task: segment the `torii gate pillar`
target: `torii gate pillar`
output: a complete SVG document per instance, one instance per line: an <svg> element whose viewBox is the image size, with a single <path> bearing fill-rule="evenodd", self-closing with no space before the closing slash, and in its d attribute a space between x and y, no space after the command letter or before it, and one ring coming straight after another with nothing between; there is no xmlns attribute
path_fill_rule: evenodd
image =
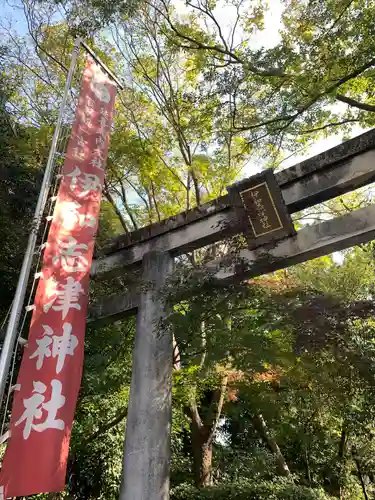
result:
<svg viewBox="0 0 375 500"><path fill-rule="evenodd" d="M144 257L142 263L142 288L139 298L134 349L129 408L126 427L126 433L124 449L123 472L120 494L120 500L169 500L170 441L171 425L172 361L173 354L172 335L161 323L166 314L166 308L160 292L173 268L173 258L166 252L149 252Z"/></svg>

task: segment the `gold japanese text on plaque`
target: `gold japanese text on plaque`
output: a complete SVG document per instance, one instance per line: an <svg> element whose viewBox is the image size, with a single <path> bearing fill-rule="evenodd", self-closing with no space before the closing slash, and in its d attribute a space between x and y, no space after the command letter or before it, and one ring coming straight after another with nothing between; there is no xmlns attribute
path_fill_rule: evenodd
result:
<svg viewBox="0 0 375 500"><path fill-rule="evenodd" d="M249 220L256 237L281 229L283 225L278 214L273 198L266 182L262 183L240 192L240 195Z"/></svg>
<svg viewBox="0 0 375 500"><path fill-rule="evenodd" d="M236 211L238 229L242 231L246 237L250 248L260 246L268 242L296 234L287 208L284 202L281 190L276 181L274 174L272 170L268 170L228 187L228 191L231 202Z"/></svg>

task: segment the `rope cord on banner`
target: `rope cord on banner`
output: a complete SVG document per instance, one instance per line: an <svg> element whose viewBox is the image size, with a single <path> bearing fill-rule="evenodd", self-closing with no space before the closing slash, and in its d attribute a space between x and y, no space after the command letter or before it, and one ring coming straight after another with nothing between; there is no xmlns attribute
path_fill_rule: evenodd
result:
<svg viewBox="0 0 375 500"><path fill-rule="evenodd" d="M49 204L43 230L42 236L40 241L42 242L37 248L35 254L37 257L35 265L33 266L36 271L39 269L50 223L55 206L58 190L60 185L62 168L63 168L66 151L69 139L71 135L71 126L59 138L53 162L53 169L56 171L52 181L49 186L50 195L48 200ZM37 272L34 274L30 292L28 296L27 304L24 309L22 320L18 331L19 331L12 358L11 368L9 374L8 390L7 391L3 417L0 432L0 439L4 434L5 430L10 398L14 388L13 383L18 350L22 346L21 337L29 312L33 310L32 304L37 282L41 275ZM81 86L83 71L77 71L80 76L77 80L76 86L78 90L75 94L71 88L71 102L69 106L71 113L67 118L66 123L71 125L74 119L79 97L79 90ZM4 326L11 309L11 305L2 326Z"/></svg>

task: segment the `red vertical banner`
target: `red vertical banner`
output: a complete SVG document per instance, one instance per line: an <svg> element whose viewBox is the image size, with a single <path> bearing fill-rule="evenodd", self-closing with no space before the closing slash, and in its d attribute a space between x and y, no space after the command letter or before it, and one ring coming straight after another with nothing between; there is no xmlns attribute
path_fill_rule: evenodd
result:
<svg viewBox="0 0 375 500"><path fill-rule="evenodd" d="M28 340L24 350L16 387L10 426L10 435L0 474L0 498L23 496L45 492L57 492L64 489L70 436L81 379L83 363L89 275L98 223L102 190L116 90L114 82L89 57L84 73L75 120L66 155L61 182L43 259L43 264L37 289Z"/></svg>

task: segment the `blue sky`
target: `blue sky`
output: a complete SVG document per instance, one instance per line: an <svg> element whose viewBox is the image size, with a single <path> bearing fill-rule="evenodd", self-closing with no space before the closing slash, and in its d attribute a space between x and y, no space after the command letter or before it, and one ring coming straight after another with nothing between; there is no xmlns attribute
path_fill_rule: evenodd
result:
<svg viewBox="0 0 375 500"><path fill-rule="evenodd" d="M27 25L22 6L21 2L17 0L0 0L0 20L1 26L7 26L9 23L13 29L18 35L22 36L27 33Z"/></svg>

